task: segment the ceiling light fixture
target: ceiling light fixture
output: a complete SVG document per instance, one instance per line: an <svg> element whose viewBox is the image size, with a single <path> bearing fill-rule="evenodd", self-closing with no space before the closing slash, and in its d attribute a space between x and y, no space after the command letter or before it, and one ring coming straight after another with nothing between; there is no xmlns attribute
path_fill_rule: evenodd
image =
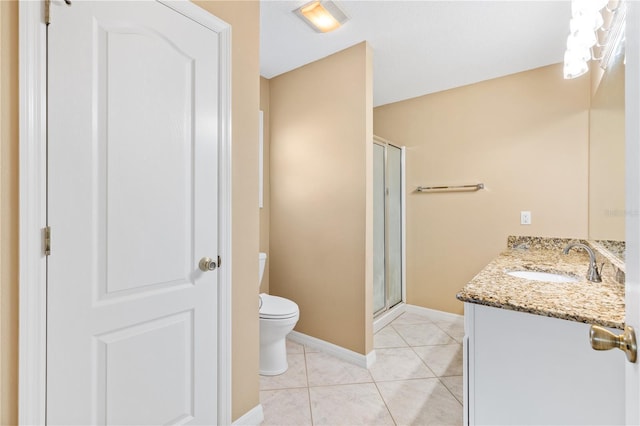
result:
<svg viewBox="0 0 640 426"><path fill-rule="evenodd" d="M570 21L570 33L567 39L566 51L564 57L564 79L570 79L578 77L589 71L588 60L599 60L601 68L606 69L610 53L620 41L624 26L625 10L624 0L617 0L617 7L609 9L610 0L572 0L572 17ZM604 27L603 11L607 16L609 23L608 29ZM601 34L605 35L604 41L600 42ZM600 54L596 56L596 50Z"/></svg>
<svg viewBox="0 0 640 426"><path fill-rule="evenodd" d="M314 0L292 11L317 32L325 33L337 29L349 19L345 12L337 5L335 1L325 0Z"/></svg>

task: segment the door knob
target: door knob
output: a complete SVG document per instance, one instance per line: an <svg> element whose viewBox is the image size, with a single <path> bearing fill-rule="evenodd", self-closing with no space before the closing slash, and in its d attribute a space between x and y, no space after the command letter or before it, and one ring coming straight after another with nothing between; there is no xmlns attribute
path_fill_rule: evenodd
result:
<svg viewBox="0 0 640 426"><path fill-rule="evenodd" d="M216 270L217 266L216 262L212 259L208 257L204 257L200 260L199 264L199 268L204 272Z"/></svg>
<svg viewBox="0 0 640 426"><path fill-rule="evenodd" d="M592 325L590 329L590 342L593 349L598 350L607 350L615 348L619 348L625 352L628 360L632 363L635 363L637 358L637 344L634 329L630 326L625 326L624 333L617 335L600 326Z"/></svg>

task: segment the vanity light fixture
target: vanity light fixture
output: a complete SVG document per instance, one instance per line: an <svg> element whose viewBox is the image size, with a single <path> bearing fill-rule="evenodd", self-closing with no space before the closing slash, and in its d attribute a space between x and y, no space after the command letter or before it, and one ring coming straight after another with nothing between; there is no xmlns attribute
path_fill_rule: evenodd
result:
<svg viewBox="0 0 640 426"><path fill-rule="evenodd" d="M624 31L625 5L624 0L571 0L572 16L570 23L570 33L567 39L566 49L564 57L564 67L563 71L565 80L581 76L589 71L589 60L599 60L601 68L606 69L609 57L619 42ZM610 3L616 3L615 8L609 8ZM604 21L608 21L609 25L605 28ZM603 12L607 18L603 19Z"/></svg>
<svg viewBox="0 0 640 426"><path fill-rule="evenodd" d="M335 1L327 0L314 0L292 11L312 28L317 32L324 33L332 31L338 28L349 19L345 12L337 5Z"/></svg>

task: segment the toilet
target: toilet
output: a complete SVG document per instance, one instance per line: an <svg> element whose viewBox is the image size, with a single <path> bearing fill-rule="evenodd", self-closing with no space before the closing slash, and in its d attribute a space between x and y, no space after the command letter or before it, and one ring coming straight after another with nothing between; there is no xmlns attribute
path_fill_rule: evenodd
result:
<svg viewBox="0 0 640 426"><path fill-rule="evenodd" d="M288 299L263 293L259 297L260 349L260 355L259 374L269 376L283 374L288 368L286 346L286 337L293 329L299 318L299 309L297 304ZM263 277L266 260L266 253L260 252L259 257L259 286Z"/></svg>

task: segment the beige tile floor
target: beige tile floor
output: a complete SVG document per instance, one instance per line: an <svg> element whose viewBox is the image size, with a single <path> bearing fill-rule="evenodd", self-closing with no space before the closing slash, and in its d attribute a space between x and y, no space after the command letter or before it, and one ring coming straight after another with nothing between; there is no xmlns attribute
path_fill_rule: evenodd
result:
<svg viewBox="0 0 640 426"><path fill-rule="evenodd" d="M373 339L378 361L368 370L291 341L287 341L289 370L281 376L260 376L260 398L265 418L264 425L462 425L462 341L464 333L463 319L444 320L414 313L404 313L376 334Z"/></svg>

